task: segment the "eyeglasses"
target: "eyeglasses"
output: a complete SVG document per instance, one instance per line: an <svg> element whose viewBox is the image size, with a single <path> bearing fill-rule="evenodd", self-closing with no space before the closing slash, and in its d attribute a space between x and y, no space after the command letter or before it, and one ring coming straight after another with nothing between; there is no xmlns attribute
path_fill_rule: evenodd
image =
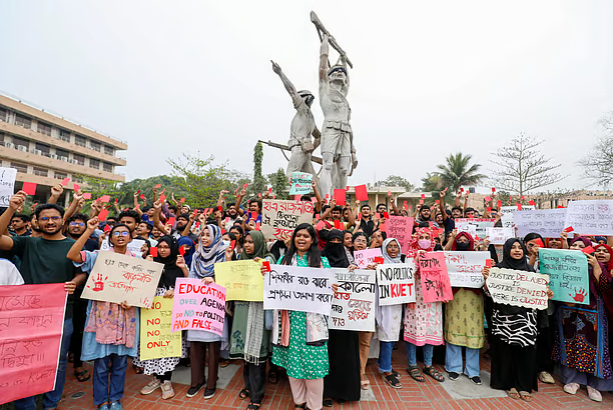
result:
<svg viewBox="0 0 613 410"><path fill-rule="evenodd" d="M113 236L115 236L117 237L121 235L122 236L129 236L130 233L127 231L115 231L114 233L113 231Z"/></svg>
<svg viewBox="0 0 613 410"><path fill-rule="evenodd" d="M85 226L85 223L80 222L80 223L75 222L71 222L70 225L71 226Z"/></svg>
<svg viewBox="0 0 613 410"><path fill-rule="evenodd" d="M54 221L58 221L62 219L62 217L60 216L54 216L50 217L42 217L38 218L39 221L43 221L46 222L50 220Z"/></svg>

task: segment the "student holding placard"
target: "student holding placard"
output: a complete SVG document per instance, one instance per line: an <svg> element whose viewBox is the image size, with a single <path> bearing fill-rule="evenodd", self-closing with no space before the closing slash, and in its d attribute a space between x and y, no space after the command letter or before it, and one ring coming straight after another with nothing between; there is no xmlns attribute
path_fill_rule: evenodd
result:
<svg viewBox="0 0 613 410"><path fill-rule="evenodd" d="M602 398L600 391L613 391L613 373L611 367L611 361L610 350L605 347L604 339L608 338L609 324L607 314L599 284L600 280L603 275L610 280L610 275L605 265L598 261L597 257L587 253L590 281L589 292L576 292L572 289L568 289L577 301L581 301L589 295L589 305L562 304L558 307L556 316L554 360L559 363L561 372L561 380L564 384L564 391L573 395L580 389L580 385L587 386L588 395L590 399L600 402ZM570 243L570 249L580 251L591 246L591 241L584 237L577 237ZM599 251L600 259L605 259Z"/></svg>

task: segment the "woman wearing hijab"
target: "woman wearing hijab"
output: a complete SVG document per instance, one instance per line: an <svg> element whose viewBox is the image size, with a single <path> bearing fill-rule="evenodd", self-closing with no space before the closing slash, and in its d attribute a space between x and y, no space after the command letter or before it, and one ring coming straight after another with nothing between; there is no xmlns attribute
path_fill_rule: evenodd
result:
<svg viewBox="0 0 613 410"><path fill-rule="evenodd" d="M341 403L348 401L358 401L360 397L360 357L358 332L346 330L329 330L328 351L330 366L330 372L324 379L324 406L331 407L334 399ZM349 268L350 264L347 255L344 243L344 232L335 229L330 231L326 245L323 253L333 268Z"/></svg>
<svg viewBox="0 0 613 410"><path fill-rule="evenodd" d="M176 278L187 277L188 273L188 269L183 258L179 254L177 241L171 236L166 235L160 238L157 245L158 253L158 257L147 256L147 260L151 260L163 264L164 266L156 291L155 296L163 296L167 298L174 298L174 289ZM150 375L154 375L154 379L139 392L144 395L153 394L159 387L162 391L162 399L169 399L175 396L171 381L172 372L180 362L181 357L163 358L140 361L140 354L138 360L133 361L134 365L138 367L144 368L144 373ZM186 344L184 344L182 357L187 357Z"/></svg>
<svg viewBox="0 0 613 410"><path fill-rule="evenodd" d="M537 323L537 310L503 304L493 303L491 329L491 388L505 390L508 396L514 399L521 399L528 402L532 401L532 391L538 391L537 370L537 353L536 344L538 332ZM503 259L495 267L520 271L534 272L533 268L528 264L527 251L521 241L516 238L509 238L503 246ZM485 267L483 273L486 280L489 273L489 268ZM485 284L484 289L487 296L491 297ZM548 290L549 299L554 295Z"/></svg>
<svg viewBox="0 0 613 410"><path fill-rule="evenodd" d="M573 395L580 389L580 385L586 385L589 398L599 402L603 400L600 391L608 391L613 390L613 378L610 351L607 347L609 326L606 308L603 299L600 282L603 275L608 279L608 274L606 266L599 262L597 258L590 254L586 254L589 267L589 304L570 304L564 303L559 306L556 313L554 360L560 364L561 369L561 381L565 383L564 391ZM573 239L570 245L571 250L581 250L592 245L591 241L584 237L578 237Z"/></svg>
<svg viewBox="0 0 613 410"><path fill-rule="evenodd" d="M444 344L443 321L443 313L442 302L425 303L422 292L418 261L420 255L434 250L435 243L432 239L432 230L428 228L419 228L414 235L407 254L407 258L414 258L416 263L415 286L416 302L407 304L404 325L404 339L406 344L408 363L408 372L413 379L419 382L425 382L425 379L417 367L416 351L418 346L423 346L424 367L423 372L438 382L444 382L444 376L433 367L432 362L434 346Z"/></svg>
<svg viewBox="0 0 613 410"><path fill-rule="evenodd" d="M192 239L186 236L181 236L178 240L178 246L184 248L184 253L183 257L187 266L187 267L191 267L192 259L196 249L195 244Z"/></svg>
<svg viewBox="0 0 613 410"><path fill-rule="evenodd" d="M452 288L455 297L445 305L445 327L446 355L445 366L450 380L457 380L462 372L462 348L465 347L466 365L463 372L475 384L481 386L479 358L479 350L484 346L485 338L483 318L484 314L484 303L482 294L480 289L470 288ZM453 251L474 251L474 240L468 232L461 232L457 235L454 229L448 248Z"/></svg>
<svg viewBox="0 0 613 410"><path fill-rule="evenodd" d="M613 281L613 248L605 244L595 246L595 255L598 261L606 267L606 268L601 275L598 284L598 289L602 297L606 310L607 316L609 321L608 326L608 334L609 338L608 342L611 361L613 362Z"/></svg>

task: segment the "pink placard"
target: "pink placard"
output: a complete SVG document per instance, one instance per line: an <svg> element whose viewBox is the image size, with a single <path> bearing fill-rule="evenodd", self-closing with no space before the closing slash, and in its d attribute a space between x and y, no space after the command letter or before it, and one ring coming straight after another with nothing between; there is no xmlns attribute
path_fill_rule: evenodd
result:
<svg viewBox="0 0 613 410"><path fill-rule="evenodd" d="M10 286L0 286L0 375L0 403L5 403L54 390L57 370L67 296L63 283L55 284Z"/></svg>
<svg viewBox="0 0 613 410"><path fill-rule="evenodd" d="M354 259L356 263L360 269L365 269L369 265L374 263L375 257L382 257L381 248L374 248L372 249L368 249L361 251L354 251Z"/></svg>
<svg viewBox="0 0 613 410"><path fill-rule="evenodd" d="M421 280L422 294L425 303L453 300L453 294L447 269L444 252L430 252L419 257L419 265Z"/></svg>
<svg viewBox="0 0 613 410"><path fill-rule="evenodd" d="M410 217L395 216L391 216L386 224L387 234L387 238L393 238L397 239L401 246L401 250L403 254L407 254L408 249L412 238L412 234L414 222L414 218Z"/></svg>
<svg viewBox="0 0 613 410"><path fill-rule="evenodd" d="M206 284L201 279L181 278L176 278L173 308L172 327L172 332L183 330L198 330L207 331L221 336L223 330L225 315L226 288L214 283Z"/></svg>

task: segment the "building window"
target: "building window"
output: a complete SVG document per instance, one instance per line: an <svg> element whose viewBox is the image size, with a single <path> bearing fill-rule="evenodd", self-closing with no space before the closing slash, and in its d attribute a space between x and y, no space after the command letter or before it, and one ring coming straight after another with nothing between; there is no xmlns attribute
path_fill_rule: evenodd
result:
<svg viewBox="0 0 613 410"><path fill-rule="evenodd" d="M11 168L13 168L17 169L18 172L27 173L28 170L27 165L19 163L13 162L11 162L10 165Z"/></svg>
<svg viewBox="0 0 613 410"><path fill-rule="evenodd" d="M50 124L47 124L43 122L38 121L37 127L37 131L42 134L44 134L50 136L51 136L51 132L52 128Z"/></svg>
<svg viewBox="0 0 613 410"><path fill-rule="evenodd" d="M25 116L17 113L16 115L15 122L16 125L29 129L31 129L31 126L32 122L31 118Z"/></svg>
<svg viewBox="0 0 613 410"><path fill-rule="evenodd" d="M56 148L56 154L61 160L61 156L62 157L68 158L68 151L63 150L59 149Z"/></svg>
<svg viewBox="0 0 613 410"><path fill-rule="evenodd" d="M82 136L78 135L75 135L75 144L79 146L86 147L86 138Z"/></svg>
<svg viewBox="0 0 613 410"><path fill-rule="evenodd" d="M97 159L90 158L89 161L89 166L90 168L99 169L100 167L100 161Z"/></svg>
<svg viewBox="0 0 613 410"><path fill-rule="evenodd" d="M75 175L73 173L72 177L72 181L76 183L83 183L83 178L81 176Z"/></svg>
<svg viewBox="0 0 613 410"><path fill-rule="evenodd" d="M105 154L113 156L114 154L114 150L112 146L105 145L104 148L104 150Z"/></svg>
<svg viewBox="0 0 613 410"><path fill-rule="evenodd" d="M44 168L37 167L33 167L34 173L35 175L40 176L47 177L48 175L48 170Z"/></svg>
<svg viewBox="0 0 613 410"><path fill-rule="evenodd" d="M26 148L24 149L20 149L27 151L29 148L29 141L25 139L15 136L13 136L13 142L17 149L19 149L20 146Z"/></svg>
<svg viewBox="0 0 613 410"><path fill-rule="evenodd" d="M98 142L94 141L90 141L90 147L91 149L96 151L101 152L101 144Z"/></svg>
<svg viewBox="0 0 613 410"><path fill-rule="evenodd" d="M54 178L57 179L63 180L63 179L68 177L68 174L63 172L57 171L55 171L54 174Z"/></svg>
<svg viewBox="0 0 613 410"><path fill-rule="evenodd" d="M75 154L73 154L73 158L76 162L79 165L84 166L85 164L85 157L81 155Z"/></svg>
<svg viewBox="0 0 613 410"><path fill-rule="evenodd" d="M113 165L109 163L105 162L103 162L103 170L107 172L113 172Z"/></svg>
<svg viewBox="0 0 613 410"><path fill-rule="evenodd" d="M5 134L0 132L0 141L3 142L5 141Z"/></svg>
<svg viewBox="0 0 613 410"><path fill-rule="evenodd" d="M8 110L5 109L0 107L0 121L7 122L8 122Z"/></svg>
<svg viewBox="0 0 613 410"><path fill-rule="evenodd" d="M49 157L50 155L50 146L45 144L37 143L35 145L36 149L41 151L42 153L42 155Z"/></svg>
<svg viewBox="0 0 613 410"><path fill-rule="evenodd" d="M66 142L70 142L70 132L65 130L60 129L59 132L59 139L60 139Z"/></svg>

